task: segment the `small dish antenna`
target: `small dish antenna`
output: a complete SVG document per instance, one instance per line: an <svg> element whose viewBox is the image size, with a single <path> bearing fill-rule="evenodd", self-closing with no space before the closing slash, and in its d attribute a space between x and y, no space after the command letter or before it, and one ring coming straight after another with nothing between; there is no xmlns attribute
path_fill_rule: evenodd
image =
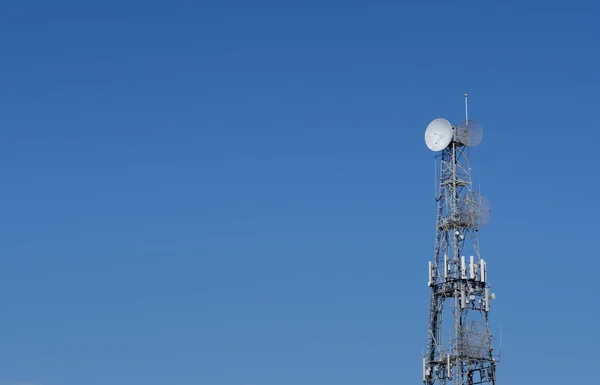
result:
<svg viewBox="0 0 600 385"><path fill-rule="evenodd" d="M458 212L461 222L467 225L477 229L488 223L491 217L491 205L489 201L482 193L474 191L470 191L460 199L458 205Z"/></svg>
<svg viewBox="0 0 600 385"><path fill-rule="evenodd" d="M458 336L460 354L473 359L480 359L485 357L489 354L491 345L491 336L487 330L486 326L482 322L474 321L467 321L463 326Z"/></svg>
<svg viewBox="0 0 600 385"><path fill-rule="evenodd" d="M427 126L425 134L425 141L428 148L433 151L440 151L444 149L448 146L452 139L452 126L447 120L442 118L439 118L434 120Z"/></svg>
<svg viewBox="0 0 600 385"><path fill-rule="evenodd" d="M454 137L455 141L463 144L469 147L474 147L480 144L482 140L483 136L483 131L480 124L477 122L468 118L468 94L465 94L465 120L460 123L455 129Z"/></svg>
<svg viewBox="0 0 600 385"><path fill-rule="evenodd" d="M481 125L477 122L473 120L466 119L457 126L455 130L455 140L469 147L474 147L480 144L483 138L483 131Z"/></svg>

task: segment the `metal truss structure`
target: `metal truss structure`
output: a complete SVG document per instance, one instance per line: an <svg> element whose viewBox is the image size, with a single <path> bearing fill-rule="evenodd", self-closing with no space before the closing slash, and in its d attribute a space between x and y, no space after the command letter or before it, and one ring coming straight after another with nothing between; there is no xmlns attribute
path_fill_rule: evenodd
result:
<svg viewBox="0 0 600 385"><path fill-rule="evenodd" d="M459 385L496 384L496 367L499 357L494 352L488 318L492 301L496 296L490 293L486 262L481 256L477 231L489 221L491 211L489 203L483 195L473 189L470 173L469 150L468 141L460 138L461 127L468 127L463 132L469 132L469 124L473 127L478 124L467 119L461 125L452 128L452 139L439 156L439 187L436 193L437 204L436 237L433 261L429 262L429 279L428 284L431 289L431 298L427 349L423 356L423 383L427 385L452 384Z"/></svg>

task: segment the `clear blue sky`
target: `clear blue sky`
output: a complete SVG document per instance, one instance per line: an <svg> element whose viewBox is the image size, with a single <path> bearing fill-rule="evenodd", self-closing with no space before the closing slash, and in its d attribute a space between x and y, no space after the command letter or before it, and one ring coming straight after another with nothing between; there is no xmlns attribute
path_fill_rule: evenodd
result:
<svg viewBox="0 0 600 385"><path fill-rule="evenodd" d="M6 1L1 6L0 116L2 180L0 191L2 203L0 275L0 384L81 385L332 385L418 384L421 380L421 353L426 344L429 297L426 262L432 258L434 238L433 155L424 145L424 129L430 120L442 116L457 124L463 117L463 92L470 93L470 115L485 128L484 142L472 152L473 177L493 204L492 220L481 233L481 246L496 299L490 318L496 334L503 328L503 360L498 370L499 384L582 384L597 365L598 247L597 163L600 48L599 6L595 2L401 1L29 1Z"/></svg>

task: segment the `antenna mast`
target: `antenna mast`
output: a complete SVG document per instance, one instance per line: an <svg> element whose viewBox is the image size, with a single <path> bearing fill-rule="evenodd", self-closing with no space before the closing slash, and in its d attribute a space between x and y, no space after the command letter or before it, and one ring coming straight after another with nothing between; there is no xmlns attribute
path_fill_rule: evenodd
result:
<svg viewBox="0 0 600 385"><path fill-rule="evenodd" d="M494 294L490 293L487 272L487 263L482 257L479 246L478 233L481 227L489 221L491 213L489 201L480 192L473 189L470 171L469 148L477 145L482 141L483 132L479 123L468 119L468 95L465 94L465 121L454 127L444 119L436 119L427 128L425 138L428 147L434 151L441 151L438 183L436 234L433 261L429 261L429 278L428 285L431 289L428 345L423 357L423 384L428 385L452 384L457 385L496 384L496 365L498 357L494 352L488 318ZM440 120L448 123L442 125Z"/></svg>

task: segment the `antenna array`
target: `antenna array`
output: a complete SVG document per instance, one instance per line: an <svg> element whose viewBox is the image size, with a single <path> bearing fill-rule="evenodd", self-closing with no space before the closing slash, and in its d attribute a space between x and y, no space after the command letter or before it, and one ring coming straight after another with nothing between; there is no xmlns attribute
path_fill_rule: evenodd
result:
<svg viewBox="0 0 600 385"><path fill-rule="evenodd" d="M470 173L469 148L480 144L484 133L478 122L468 119L468 99L465 93L465 120L455 127L444 119L436 119L427 127L425 138L427 146L434 151L442 151L438 157L440 166L436 175L439 186L436 192L437 209L436 236L433 261L429 262L428 285L431 289L431 297L427 351L423 354L423 383L427 385L452 384L461 385L496 384L496 364L499 358L494 353L488 319L492 301L496 297L490 290L487 273L487 263L481 256L477 232L490 220L491 208L486 196L473 189Z"/></svg>

